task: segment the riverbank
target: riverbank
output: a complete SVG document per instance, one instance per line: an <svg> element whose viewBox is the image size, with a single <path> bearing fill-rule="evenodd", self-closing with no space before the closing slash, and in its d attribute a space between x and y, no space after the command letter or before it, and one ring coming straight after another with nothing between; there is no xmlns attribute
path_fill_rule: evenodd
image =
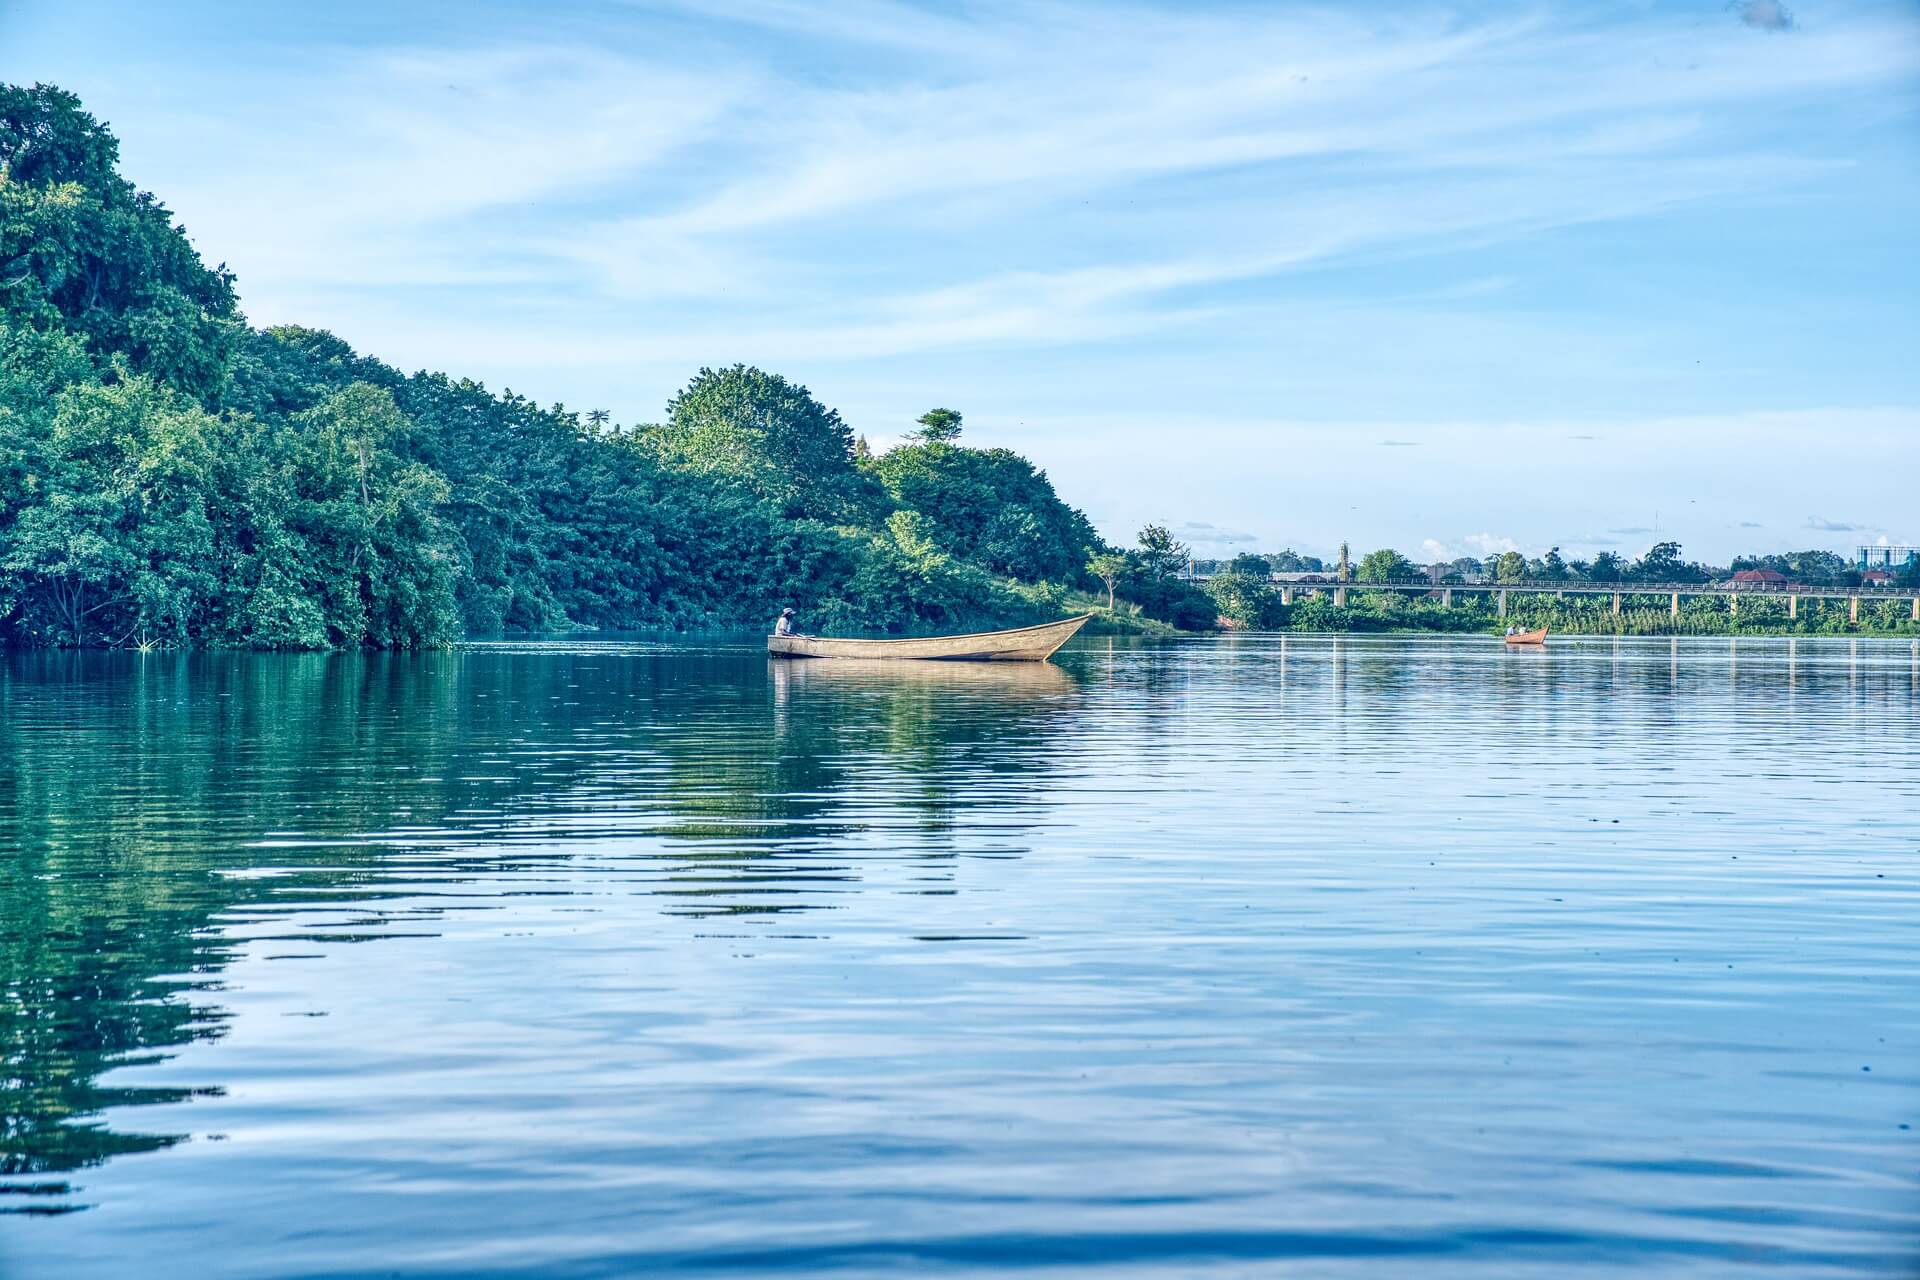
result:
<svg viewBox="0 0 1920 1280"><path fill-rule="evenodd" d="M1349 605L1335 606L1328 597L1311 597L1281 608L1266 629L1308 632L1431 632L1501 634L1509 626L1568 634L1630 636L1841 636L1920 637L1920 629L1904 600L1863 602L1857 623L1845 601L1801 600L1793 617L1783 599L1746 598L1736 614L1725 599L1701 598L1684 601L1677 615L1667 608L1627 608L1615 615L1606 597L1556 599L1552 596L1514 595L1504 616L1488 597L1461 599L1450 605L1354 587Z"/></svg>

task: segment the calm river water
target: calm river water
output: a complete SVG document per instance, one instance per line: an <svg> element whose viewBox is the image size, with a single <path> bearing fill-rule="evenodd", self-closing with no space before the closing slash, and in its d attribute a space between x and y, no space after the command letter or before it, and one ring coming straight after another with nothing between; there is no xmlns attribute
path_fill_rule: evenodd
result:
<svg viewBox="0 0 1920 1280"><path fill-rule="evenodd" d="M146 1277L614 1277L656 1272L1310 1277L1913 1276L1920 1254L1920 656L1908 642L1567 640L1527 653L1480 638L1267 638L1143 645L1082 640L1050 667L771 665L756 648L605 642L495 645L430 656L16 655L0 660L1 1272L10 1280Z"/></svg>

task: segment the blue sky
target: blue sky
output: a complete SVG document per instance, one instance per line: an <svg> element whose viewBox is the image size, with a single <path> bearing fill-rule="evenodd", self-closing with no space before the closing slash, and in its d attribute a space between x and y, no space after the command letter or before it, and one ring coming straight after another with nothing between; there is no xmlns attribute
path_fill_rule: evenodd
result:
<svg viewBox="0 0 1920 1280"><path fill-rule="evenodd" d="M1200 551L1393 545L1417 557L1508 549L1640 552L1659 531L1700 556L1920 538L1920 5L1824 2L1576 5L972 4L750 0L741 3L127 4L0 0L0 78L72 88L122 137L124 170L175 209L205 254L236 269L251 320L321 326L404 368L441 368L536 397L647 422L700 365L749 361L797 378L879 444L935 403L965 412L971 442L1020 448L1116 539L1150 519L1172 523Z"/></svg>

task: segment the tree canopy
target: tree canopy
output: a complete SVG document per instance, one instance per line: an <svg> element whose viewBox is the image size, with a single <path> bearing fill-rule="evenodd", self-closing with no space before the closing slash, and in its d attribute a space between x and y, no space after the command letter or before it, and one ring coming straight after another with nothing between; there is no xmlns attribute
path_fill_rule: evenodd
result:
<svg viewBox="0 0 1920 1280"><path fill-rule="evenodd" d="M956 411L944 408L935 408L922 415L918 420L919 428L915 434L920 442L930 444L951 444L960 436L962 427L962 415Z"/></svg>
<svg viewBox="0 0 1920 1280"><path fill-rule="evenodd" d="M1060 499L1045 474L1020 455L1005 449L972 449L941 441L921 440L896 447L867 464L865 471L879 481L891 503L924 516L940 545L995 572L1023 580L1074 580L1083 576L1086 557L1102 542L1085 515ZM952 415L956 435L959 415Z"/></svg>
<svg viewBox="0 0 1920 1280"><path fill-rule="evenodd" d="M774 374L739 364L720 370L705 368L669 403L660 438L672 458L694 469L724 476L779 504L790 515L844 519L860 514L868 493L854 464L854 434L835 411L824 406L805 388Z"/></svg>
<svg viewBox="0 0 1920 1280"><path fill-rule="evenodd" d="M62 326L82 337L97 357L119 356L134 372L147 373L185 393L217 403L238 326L232 276L222 268L207 268L164 206L117 175L118 141L67 92L44 84L29 88L0 85L0 309L9 323L41 327Z"/></svg>
<svg viewBox="0 0 1920 1280"><path fill-rule="evenodd" d="M1356 569L1356 579L1365 582L1389 582L1406 580L1416 576L1416 569L1412 562L1397 550L1381 549L1369 553L1363 557Z"/></svg>

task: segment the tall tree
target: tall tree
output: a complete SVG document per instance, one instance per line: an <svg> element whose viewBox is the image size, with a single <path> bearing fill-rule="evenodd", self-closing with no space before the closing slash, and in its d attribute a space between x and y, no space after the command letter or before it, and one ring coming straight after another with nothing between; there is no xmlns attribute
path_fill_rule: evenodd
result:
<svg viewBox="0 0 1920 1280"><path fill-rule="evenodd" d="M1106 587L1108 594L1108 606L1110 614L1115 608L1115 591L1117 583L1128 567L1126 556L1112 552L1101 552L1090 557L1086 564L1087 571Z"/></svg>
<svg viewBox="0 0 1920 1280"><path fill-rule="evenodd" d="M942 545L960 557L974 561L995 572L1026 581L1076 579L1082 571L1086 547L1098 544L1098 535L1084 514L1061 500L1047 476L1026 459L1006 449L971 449L956 444L905 443L872 461L867 468L897 506L916 511L932 521Z"/></svg>
<svg viewBox="0 0 1920 1280"><path fill-rule="evenodd" d="M228 358L239 333L232 276L223 268L207 269L165 207L115 173L119 144L70 94L45 84L29 88L0 85L0 317L43 323L56 319L82 335L99 358L119 353L133 368L199 398L217 400L224 386Z"/></svg>
<svg viewBox="0 0 1920 1280"><path fill-rule="evenodd" d="M950 444L957 440L962 431L962 415L957 411L944 408L935 408L922 415L918 420L919 428L914 434L923 444Z"/></svg>
<svg viewBox="0 0 1920 1280"><path fill-rule="evenodd" d="M1361 560L1357 568L1357 577L1360 581L1375 582L1391 582L1409 579L1416 575L1416 568L1409 559L1394 549L1381 549L1369 553Z"/></svg>
<svg viewBox="0 0 1920 1280"><path fill-rule="evenodd" d="M1633 576L1640 581L1682 581L1687 579L1686 567L1680 556L1681 544L1673 541L1664 541L1655 544L1643 554L1633 568Z"/></svg>
<svg viewBox="0 0 1920 1280"><path fill-rule="evenodd" d="M20 580L14 628L31 640L72 645L184 641L218 585L214 548L212 480L220 433L217 421L149 379L135 376L110 387L82 383L62 391L45 452L38 500L24 507L8 532L0 565Z"/></svg>
<svg viewBox="0 0 1920 1280"><path fill-rule="evenodd" d="M1165 580L1176 576L1185 570L1190 560L1190 549L1175 539L1167 527L1150 523L1139 534L1137 556L1147 576L1154 580Z"/></svg>
<svg viewBox="0 0 1920 1280"><path fill-rule="evenodd" d="M723 474L784 505L790 514L825 517L845 516L857 507L861 488L853 462L854 435L836 412L823 406L802 386L745 364L722 369L703 369L669 404L662 440L674 456L693 469Z"/></svg>

